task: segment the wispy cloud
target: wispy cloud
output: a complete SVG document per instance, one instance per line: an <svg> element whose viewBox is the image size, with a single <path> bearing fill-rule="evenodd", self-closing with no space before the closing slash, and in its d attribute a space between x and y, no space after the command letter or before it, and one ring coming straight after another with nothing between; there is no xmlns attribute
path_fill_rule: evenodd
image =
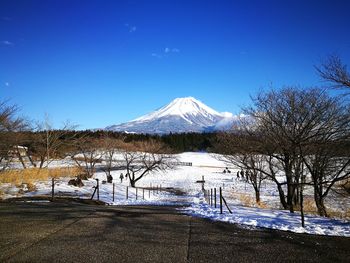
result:
<svg viewBox="0 0 350 263"><path fill-rule="evenodd" d="M161 52L157 53L153 53L150 55L157 58L161 58L169 56L172 53L178 53L181 51L177 48L171 48L167 47Z"/></svg>
<svg viewBox="0 0 350 263"><path fill-rule="evenodd" d="M156 53L152 53L151 56L156 58L160 58L158 59L162 58L162 55Z"/></svg>
<svg viewBox="0 0 350 263"><path fill-rule="evenodd" d="M171 48L167 47L164 49L164 53L178 53L181 51L177 48Z"/></svg>
<svg viewBox="0 0 350 263"><path fill-rule="evenodd" d="M14 43L7 40L2 40L4 41L0 41L0 44L10 46L14 45Z"/></svg>
<svg viewBox="0 0 350 263"><path fill-rule="evenodd" d="M133 25L131 25L127 23L126 22L125 27L128 29L129 33L132 33L136 31L137 27Z"/></svg>

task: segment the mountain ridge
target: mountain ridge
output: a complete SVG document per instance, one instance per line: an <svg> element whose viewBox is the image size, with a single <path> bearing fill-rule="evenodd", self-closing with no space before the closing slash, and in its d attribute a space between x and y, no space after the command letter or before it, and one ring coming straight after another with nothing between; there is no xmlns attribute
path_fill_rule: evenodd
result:
<svg viewBox="0 0 350 263"><path fill-rule="evenodd" d="M112 125L105 128L106 130L110 130L129 133L167 134L168 133L198 132L213 131L218 123L229 123L234 116L232 113L226 112L220 113L201 102L193 97L185 97L183 98L176 98L168 104L162 107L157 110L125 123L123 123L116 125Z"/></svg>

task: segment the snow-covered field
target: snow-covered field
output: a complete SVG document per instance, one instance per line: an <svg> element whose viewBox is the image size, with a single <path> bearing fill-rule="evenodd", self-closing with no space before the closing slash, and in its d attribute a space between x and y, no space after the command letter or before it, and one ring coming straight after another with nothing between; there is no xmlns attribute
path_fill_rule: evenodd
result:
<svg viewBox="0 0 350 263"><path fill-rule="evenodd" d="M255 206L253 187L243 181L235 179L238 170L222 161L216 155L205 153L182 153L177 156L180 162L192 162L193 166L182 166L168 172L156 172L149 174L136 183L138 187L136 201L136 189L128 187L128 199L126 199L126 191L129 184L127 180L120 181L119 177L121 172L125 175L125 170L112 171L115 185L115 201L112 196L113 188L112 184L100 184L100 199L111 205L138 204L172 205L183 206L180 210L185 213L196 216L238 224L249 227L260 227L291 231L299 233L305 233L327 235L336 235L350 237L350 224L349 220L324 218L313 214L306 215L305 222L305 228L301 227L300 214L297 212L293 214L279 208L279 201L278 194L273 183L268 181L263 183L261 191L261 207ZM103 172L97 172L94 178L84 181L84 187L67 186L68 178L63 178L55 183L55 195L90 198L94 190L97 177L101 182L107 178ZM201 190L202 185L196 181L201 180L204 175L206 189L221 187L225 198L234 214L229 214L225 208L224 213L220 215L220 210L207 204ZM47 195L51 194L51 182L36 182L36 191L20 193L16 187L5 184L0 185L0 190L3 194L2 198L8 198L16 196L28 196ZM333 196L327 200L327 207L336 212L348 211L350 207L350 199ZM180 196L170 192L160 192L143 190L142 187L158 186L165 188L178 188L184 193ZM312 189L306 189L306 200L312 200ZM227 166L232 173L222 173ZM51 166L59 166L64 163L54 162Z"/></svg>

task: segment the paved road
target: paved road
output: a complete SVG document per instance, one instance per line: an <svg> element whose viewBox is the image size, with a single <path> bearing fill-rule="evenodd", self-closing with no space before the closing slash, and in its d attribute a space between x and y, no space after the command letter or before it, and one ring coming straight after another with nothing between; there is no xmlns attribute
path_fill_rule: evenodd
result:
<svg viewBox="0 0 350 263"><path fill-rule="evenodd" d="M316 262L349 262L350 254L350 238L329 237L294 234L286 232L259 229L251 230L235 225L223 223L213 222L180 214L172 207L115 207L91 205L74 203L0 203L0 262L156 262Z"/></svg>

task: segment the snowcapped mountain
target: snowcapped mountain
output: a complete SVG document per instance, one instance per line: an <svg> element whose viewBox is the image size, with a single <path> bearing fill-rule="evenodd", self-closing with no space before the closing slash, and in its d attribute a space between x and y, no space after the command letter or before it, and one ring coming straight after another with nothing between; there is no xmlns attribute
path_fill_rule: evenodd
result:
<svg viewBox="0 0 350 263"><path fill-rule="evenodd" d="M108 126L106 129L116 131L131 133L138 133L161 134L172 133L195 132L202 132L215 130L217 125L221 128L224 124L229 123L233 116L231 113L220 113L209 107L192 97L187 97L183 98L178 98L174 100L167 105L155 111L134 120L117 125Z"/></svg>

